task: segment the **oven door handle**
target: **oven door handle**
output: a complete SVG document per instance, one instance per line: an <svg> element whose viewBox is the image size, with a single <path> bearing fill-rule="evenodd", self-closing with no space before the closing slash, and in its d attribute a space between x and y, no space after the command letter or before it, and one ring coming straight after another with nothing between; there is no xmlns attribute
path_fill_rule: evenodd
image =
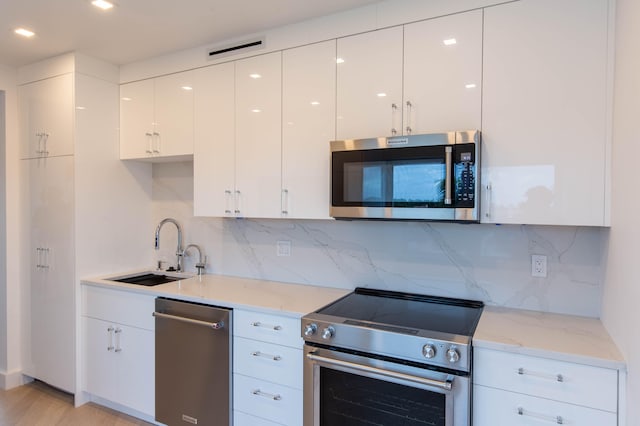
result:
<svg viewBox="0 0 640 426"><path fill-rule="evenodd" d="M413 382L431 387L433 387L447 391L452 391L452 380L448 378L447 380L443 381L419 377L369 366L354 363L316 355L313 353L307 353L307 358L313 361L325 364L346 367L352 369L381 375L389 377Z"/></svg>

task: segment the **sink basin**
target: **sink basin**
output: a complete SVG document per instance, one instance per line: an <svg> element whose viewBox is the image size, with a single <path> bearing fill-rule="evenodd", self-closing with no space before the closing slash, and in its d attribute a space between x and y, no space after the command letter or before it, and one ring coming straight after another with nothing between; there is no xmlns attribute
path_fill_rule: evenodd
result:
<svg viewBox="0 0 640 426"><path fill-rule="evenodd" d="M147 286L153 286L170 282L180 280L183 278L179 277L175 277L162 274L146 273L137 275L129 276L111 279L111 281L121 282L126 283Z"/></svg>

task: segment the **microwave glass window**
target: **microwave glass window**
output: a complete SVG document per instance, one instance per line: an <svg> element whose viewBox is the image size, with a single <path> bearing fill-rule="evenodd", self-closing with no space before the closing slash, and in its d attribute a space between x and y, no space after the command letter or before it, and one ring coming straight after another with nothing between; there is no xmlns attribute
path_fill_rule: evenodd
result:
<svg viewBox="0 0 640 426"><path fill-rule="evenodd" d="M343 162L343 192L344 202L361 204L365 206L408 206L425 205L434 206L441 205L444 201L444 186L446 167L442 160L421 159L417 160L406 160L371 162Z"/></svg>

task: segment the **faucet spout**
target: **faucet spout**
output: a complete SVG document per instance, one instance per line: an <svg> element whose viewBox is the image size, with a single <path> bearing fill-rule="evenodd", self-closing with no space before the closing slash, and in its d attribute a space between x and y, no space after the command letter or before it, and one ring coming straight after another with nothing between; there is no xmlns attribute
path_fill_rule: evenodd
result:
<svg viewBox="0 0 640 426"><path fill-rule="evenodd" d="M200 247L196 244L188 244L184 250L183 255L186 256L188 255L188 251L190 248L194 248L198 251L198 255L199 259L195 266L197 270L198 276L202 275L203 271L204 268L205 270L206 264L206 256L203 256L203 252Z"/></svg>
<svg viewBox="0 0 640 426"><path fill-rule="evenodd" d="M160 244L160 232L165 223L171 223L175 225L177 229L177 249L176 247L177 264L176 271L183 271L182 262L182 258L184 254L182 247L182 232L181 228L179 224L175 219L171 218L164 218L158 225L155 232L155 250L159 250Z"/></svg>

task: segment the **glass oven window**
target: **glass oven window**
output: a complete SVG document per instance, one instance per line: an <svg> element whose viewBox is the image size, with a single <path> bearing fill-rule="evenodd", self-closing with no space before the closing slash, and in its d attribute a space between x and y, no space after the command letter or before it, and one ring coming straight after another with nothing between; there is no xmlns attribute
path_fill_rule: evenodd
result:
<svg viewBox="0 0 640 426"><path fill-rule="evenodd" d="M373 425L386 426L445 426L446 408L446 398L444 394L349 373L322 367L320 371L320 426L369 426Z"/></svg>

